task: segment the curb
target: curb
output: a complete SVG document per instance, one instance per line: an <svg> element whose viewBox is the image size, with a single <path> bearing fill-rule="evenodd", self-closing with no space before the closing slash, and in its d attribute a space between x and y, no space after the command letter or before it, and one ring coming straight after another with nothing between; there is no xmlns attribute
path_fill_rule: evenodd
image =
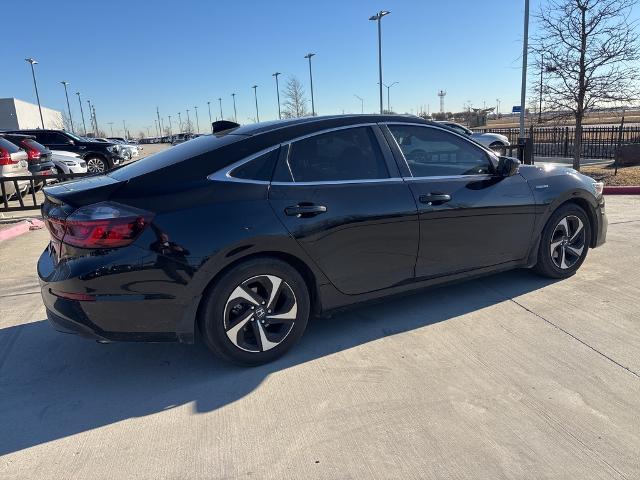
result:
<svg viewBox="0 0 640 480"><path fill-rule="evenodd" d="M25 220L18 222L11 226L6 228L0 229L0 241L11 239L28 232L28 231L41 229L44 227L44 223L40 220L36 219L30 220Z"/></svg>
<svg viewBox="0 0 640 480"><path fill-rule="evenodd" d="M605 186L603 190L603 194L610 195L640 195L640 186Z"/></svg>

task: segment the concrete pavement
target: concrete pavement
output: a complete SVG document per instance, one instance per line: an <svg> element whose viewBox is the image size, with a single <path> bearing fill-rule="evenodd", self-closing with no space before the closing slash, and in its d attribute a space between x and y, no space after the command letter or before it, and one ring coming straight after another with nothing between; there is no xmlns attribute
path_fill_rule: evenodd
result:
<svg viewBox="0 0 640 480"><path fill-rule="evenodd" d="M33 231L0 245L0 479L54 479L139 478L148 479L275 478L416 478L533 478L603 479L640 477L640 265L640 197L612 197L607 199L610 223L608 243L591 252L577 276L559 283L543 279L522 270L419 293L312 322L301 343L289 355L267 366L244 370L218 361L201 346L150 344L101 344L54 332L44 319L34 270L36 258L47 241L47 232Z"/></svg>

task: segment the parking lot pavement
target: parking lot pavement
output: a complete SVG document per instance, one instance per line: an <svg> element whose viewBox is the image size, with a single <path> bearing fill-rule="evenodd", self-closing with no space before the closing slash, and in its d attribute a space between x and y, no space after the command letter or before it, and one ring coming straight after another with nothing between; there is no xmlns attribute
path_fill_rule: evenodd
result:
<svg viewBox="0 0 640 480"><path fill-rule="evenodd" d="M265 366L243 370L215 360L201 345L145 344L101 344L54 332L45 321L34 270L36 259L47 240L46 232L34 231L0 244L0 478L92 479L97 478L382 478L548 478L593 479L640 478L640 270L640 197L607 198L610 224L607 244L591 252L577 276L559 283L541 279L526 271L510 272L350 310L327 320L314 319L300 344L284 358Z"/></svg>

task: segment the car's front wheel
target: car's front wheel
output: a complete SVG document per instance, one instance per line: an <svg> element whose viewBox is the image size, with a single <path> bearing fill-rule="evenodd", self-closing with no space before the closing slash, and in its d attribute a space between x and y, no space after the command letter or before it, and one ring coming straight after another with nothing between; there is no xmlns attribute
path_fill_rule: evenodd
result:
<svg viewBox="0 0 640 480"><path fill-rule="evenodd" d="M105 160L96 156L94 156L86 159L87 167L87 172L95 174L101 174L107 171L108 167Z"/></svg>
<svg viewBox="0 0 640 480"><path fill-rule="evenodd" d="M257 258L240 264L224 274L206 294L199 321L202 335L208 347L220 357L238 364L250 366L269 362L281 356L295 344L303 334L307 324L310 310L308 289L304 280L296 270L286 263L274 258Z"/></svg>
<svg viewBox="0 0 640 480"><path fill-rule="evenodd" d="M542 233L538 254L537 264L534 268L538 274L551 278L566 278L575 274L585 260L589 247L589 240L591 236L591 226L587 215L581 207L575 204L568 204L559 208L549 219Z"/></svg>

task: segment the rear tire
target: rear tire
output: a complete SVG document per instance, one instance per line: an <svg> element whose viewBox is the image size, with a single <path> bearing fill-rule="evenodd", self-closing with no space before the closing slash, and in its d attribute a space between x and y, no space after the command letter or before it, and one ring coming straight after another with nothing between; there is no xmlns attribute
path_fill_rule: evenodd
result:
<svg viewBox="0 0 640 480"><path fill-rule="evenodd" d="M300 339L307 325L310 308L309 294L307 286L301 275L290 265L277 259L265 257L249 260L236 266L224 274L205 295L200 313L199 323L202 336L207 346L218 356L233 363L246 366L253 366L271 362L284 354Z"/></svg>
<svg viewBox="0 0 640 480"><path fill-rule="evenodd" d="M588 216L582 208L575 204L570 203L562 206L554 212L543 229L538 252L538 259L533 271L548 278L561 279L567 278L575 274L586 258L591 236L591 226Z"/></svg>
<svg viewBox="0 0 640 480"><path fill-rule="evenodd" d="M105 173L108 169L107 162L102 158L97 156L93 156L86 159L88 173L99 174Z"/></svg>

